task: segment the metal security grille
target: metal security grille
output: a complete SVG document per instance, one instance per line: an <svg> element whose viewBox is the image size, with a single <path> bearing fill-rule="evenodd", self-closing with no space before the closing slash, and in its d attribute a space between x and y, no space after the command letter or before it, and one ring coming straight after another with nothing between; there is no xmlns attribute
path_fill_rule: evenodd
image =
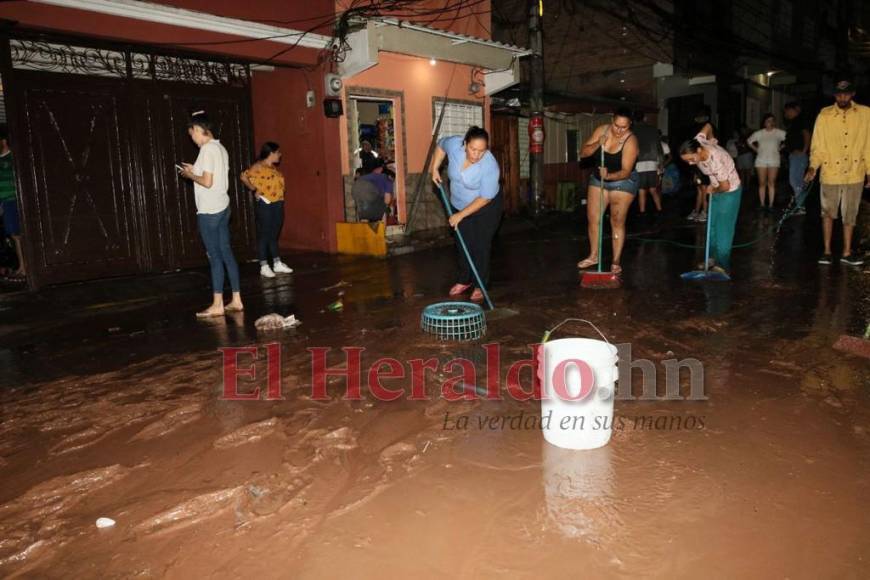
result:
<svg viewBox="0 0 870 580"><path fill-rule="evenodd" d="M183 56L155 54L133 51L55 43L25 39L14 39L9 42L14 69L105 77L122 79L127 78L147 80L186 82L191 84L245 86L249 83L250 70L248 65L238 63L220 62Z"/></svg>
<svg viewBox="0 0 870 580"><path fill-rule="evenodd" d="M452 102L448 101L446 104L446 109L439 134L439 139L445 137L465 134L469 127L476 125L480 127L484 127L483 114L483 107L479 105ZM434 103L433 129L437 121L445 104L443 100L439 100Z"/></svg>
<svg viewBox="0 0 870 580"><path fill-rule="evenodd" d="M518 135L520 179L528 179L530 175L529 168L529 138L528 131L529 117L517 117L518 129Z"/></svg>

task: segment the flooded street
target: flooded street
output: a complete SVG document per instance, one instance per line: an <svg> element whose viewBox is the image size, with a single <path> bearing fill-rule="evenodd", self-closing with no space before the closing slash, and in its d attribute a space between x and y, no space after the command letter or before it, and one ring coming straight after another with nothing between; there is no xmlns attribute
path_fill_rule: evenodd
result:
<svg viewBox="0 0 870 580"><path fill-rule="evenodd" d="M300 255L293 275L262 281L250 263L242 269L246 312L205 322L192 317L209 296L205 271L92 283L3 298L0 355L4 368L0 439L0 576L47 578L390 578L691 577L862 578L870 564L870 361L831 349L841 334L860 335L869 313L870 278L862 269L817 266L819 239L815 218L792 218L778 237L766 233L773 221L746 210L739 221L736 243L762 239L734 253L734 283L716 285L683 283L678 275L700 261L697 251L641 238L701 244L704 228L674 221L665 229L630 222L623 288L597 291L580 288L574 265L587 247L567 217L537 229L505 228L494 249L492 300L516 315L490 319L485 339L475 344L441 343L418 328L423 307L446 299L456 261L452 248L438 248L386 260ZM547 444L532 420L541 413L538 401L441 400L440 384L452 374L443 364L458 357L472 360L480 387L488 375L482 344L499 344L501 389L510 364L528 358L544 332L569 316L589 319L615 344L630 344L632 360L646 359L654 364L659 400L618 400L611 443L594 451L568 451ZM427 374L425 400L380 401L365 387L360 400L346 399L344 378L329 376L327 401L312 396L312 352L326 347L331 368L346 364L341 347L362 347L363 385L370 365L381 356L401 360L408 378L384 380L389 388L411 393L410 360L436 358L438 369ZM261 387L261 401L225 401L221 347L271 344L280 354L281 400L266 400L267 349L259 349L256 380L239 378L239 391ZM663 400L667 360L701 360L706 400ZM271 311L303 320L297 329L257 333L253 321ZM595 335L580 324L568 324L552 338ZM634 395L641 395L642 370L636 366L630 378ZM99 516L116 520L114 527L97 529ZM343 291L344 310L326 309ZM687 398L689 378L676 378Z"/></svg>

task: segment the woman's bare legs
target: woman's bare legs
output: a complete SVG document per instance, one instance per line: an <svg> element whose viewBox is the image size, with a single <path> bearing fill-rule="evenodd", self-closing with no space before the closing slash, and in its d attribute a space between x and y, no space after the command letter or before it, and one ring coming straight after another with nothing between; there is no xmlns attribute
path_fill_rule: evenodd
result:
<svg viewBox="0 0 870 580"><path fill-rule="evenodd" d="M613 257L611 271L615 273L621 272L620 260L625 241L626 221L627 215L634 198L632 194L621 191L609 191L608 194L610 205L610 221L613 235L612 239Z"/></svg>
<svg viewBox="0 0 870 580"><path fill-rule="evenodd" d="M596 265L599 259L598 252L598 239L600 212L602 211L599 198L601 193L600 188L590 184L587 190L587 218L588 226L587 230L590 247L590 251L588 257L578 263L578 268L587 268ZM607 200L605 196L605 209L607 206Z"/></svg>
<svg viewBox="0 0 870 580"><path fill-rule="evenodd" d="M760 166L756 168L758 176L758 190L760 205L763 209L765 205L766 192L768 183L768 168Z"/></svg>
<svg viewBox="0 0 870 580"><path fill-rule="evenodd" d="M777 167L767 167L767 185L769 204L768 204L771 209L774 205L775 195L775 186L779 168Z"/></svg>

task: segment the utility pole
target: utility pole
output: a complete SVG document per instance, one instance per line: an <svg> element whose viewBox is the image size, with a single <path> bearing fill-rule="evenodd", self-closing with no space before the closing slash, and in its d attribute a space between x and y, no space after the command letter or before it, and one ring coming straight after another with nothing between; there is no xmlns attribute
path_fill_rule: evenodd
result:
<svg viewBox="0 0 870 580"><path fill-rule="evenodd" d="M530 76L531 94L530 98L531 118L529 124L529 136L530 182L532 194L532 214L536 219L539 215L544 186L544 127L543 123L544 115L544 73L543 50L543 0L529 0L529 41L532 52L530 67Z"/></svg>

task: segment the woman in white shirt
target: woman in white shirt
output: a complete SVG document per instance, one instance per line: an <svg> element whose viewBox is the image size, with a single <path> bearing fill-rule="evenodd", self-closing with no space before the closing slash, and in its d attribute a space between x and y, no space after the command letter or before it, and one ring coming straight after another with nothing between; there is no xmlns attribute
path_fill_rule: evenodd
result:
<svg viewBox="0 0 870 580"><path fill-rule="evenodd" d="M221 143L213 136L211 123L203 110L192 114L188 127L188 133L200 150L195 164L183 163L180 172L182 176L193 181L198 225L210 265L213 291L213 304L196 315L200 318L223 316L225 312L238 312L244 310L240 294L239 269L231 249L228 223L230 215L228 189L228 153ZM232 301L224 306L223 297L225 270L229 278L232 292Z"/></svg>
<svg viewBox="0 0 870 580"><path fill-rule="evenodd" d="M764 116L761 129L755 132L747 139L747 143L756 153L755 166L758 176L758 189L761 209L767 211L773 207L775 196L775 184L780 164L780 152L786 137L786 132L776 127L775 116L769 113ZM767 194L768 204L765 206L765 194Z"/></svg>

